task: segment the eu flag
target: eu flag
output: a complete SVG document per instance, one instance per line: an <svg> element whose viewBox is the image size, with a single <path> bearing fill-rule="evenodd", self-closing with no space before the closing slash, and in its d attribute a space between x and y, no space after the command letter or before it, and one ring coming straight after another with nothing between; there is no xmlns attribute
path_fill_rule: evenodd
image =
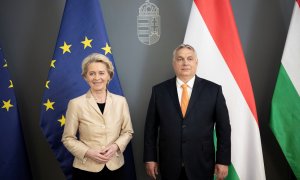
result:
<svg viewBox="0 0 300 180"><path fill-rule="evenodd" d="M1 134L0 139L0 179L18 180L20 179L24 180L28 180L32 178L31 175L30 166L27 157L26 149L19 117L18 112L16 98L14 93L12 80L10 79L8 71L8 66L6 61L4 57L0 46L0 130Z"/></svg>
<svg viewBox="0 0 300 180"><path fill-rule="evenodd" d="M40 126L57 159L60 163L62 169L68 180L72 178L71 172L72 168L73 157L64 146L61 142L65 121L65 113L69 100L85 93L89 88L81 75L81 61L88 55L95 52L106 55L112 62L115 67L110 44L107 37L101 10L98 0L67 0L66 3L53 57L50 64L50 70L45 85L45 90L43 98ZM124 180L132 180L136 179L135 169L133 159L131 145L130 143L124 153L125 159L125 168L123 168L127 177L124 177ZM123 95L116 69L115 74L109 85L109 90L116 94Z"/></svg>

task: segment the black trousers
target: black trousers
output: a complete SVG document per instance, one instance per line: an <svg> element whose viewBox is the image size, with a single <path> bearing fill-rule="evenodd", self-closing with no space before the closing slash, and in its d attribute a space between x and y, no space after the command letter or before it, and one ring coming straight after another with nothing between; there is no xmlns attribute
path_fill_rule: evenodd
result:
<svg viewBox="0 0 300 180"><path fill-rule="evenodd" d="M184 166L183 168L182 166L180 175L179 180L188 180Z"/></svg>
<svg viewBox="0 0 300 180"><path fill-rule="evenodd" d="M120 168L116 170L113 171L109 170L106 166L99 172L91 172L79 169L73 167L73 180L122 180L122 170L123 166Z"/></svg>

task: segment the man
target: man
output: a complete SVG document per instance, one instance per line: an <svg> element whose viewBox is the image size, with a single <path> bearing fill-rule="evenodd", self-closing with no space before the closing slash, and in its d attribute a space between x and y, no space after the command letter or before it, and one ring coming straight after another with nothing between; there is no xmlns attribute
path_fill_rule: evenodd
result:
<svg viewBox="0 0 300 180"><path fill-rule="evenodd" d="M172 63L176 76L153 87L150 101L148 109L144 132L144 158L147 174L155 180L158 173L158 161L162 180L208 180L213 179L214 174L220 179L224 179L228 173L228 166L231 160L231 140L230 142L231 130L228 112L225 100L222 91L221 86L196 76L196 72L198 61L195 50L192 46L185 44L181 44L174 50ZM217 144L216 159L213 138L214 128L215 128L217 137ZM157 139L159 133L159 149L157 149Z"/></svg>

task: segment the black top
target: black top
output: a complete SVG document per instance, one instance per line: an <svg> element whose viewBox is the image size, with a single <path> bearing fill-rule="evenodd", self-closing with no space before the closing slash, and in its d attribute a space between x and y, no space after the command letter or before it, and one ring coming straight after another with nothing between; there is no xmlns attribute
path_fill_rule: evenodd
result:
<svg viewBox="0 0 300 180"><path fill-rule="evenodd" d="M105 106L105 103L97 103L97 104L99 108L102 113L103 114Z"/></svg>

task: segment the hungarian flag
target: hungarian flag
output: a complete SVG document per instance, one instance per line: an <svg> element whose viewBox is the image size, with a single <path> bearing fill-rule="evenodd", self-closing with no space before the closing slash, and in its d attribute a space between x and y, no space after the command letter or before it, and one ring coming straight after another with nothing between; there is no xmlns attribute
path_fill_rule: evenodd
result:
<svg viewBox="0 0 300 180"><path fill-rule="evenodd" d="M300 136L299 132L300 124L300 2L299 0L295 2L293 14L290 24L289 30L283 54L276 85L272 100L271 115L270 125L273 132L287 160L297 179L300 179Z"/></svg>
<svg viewBox="0 0 300 180"><path fill-rule="evenodd" d="M229 112L230 120L232 131L231 137L232 147L231 158L232 163L229 168L229 174L227 179L258 180L265 180L265 174L262 150L260 137L259 126L253 93L245 59L239 38L231 6L230 1L226 0L194 0L191 11L184 42L194 46L197 52L198 58L198 67L197 74L201 77L222 85L223 90Z"/></svg>

